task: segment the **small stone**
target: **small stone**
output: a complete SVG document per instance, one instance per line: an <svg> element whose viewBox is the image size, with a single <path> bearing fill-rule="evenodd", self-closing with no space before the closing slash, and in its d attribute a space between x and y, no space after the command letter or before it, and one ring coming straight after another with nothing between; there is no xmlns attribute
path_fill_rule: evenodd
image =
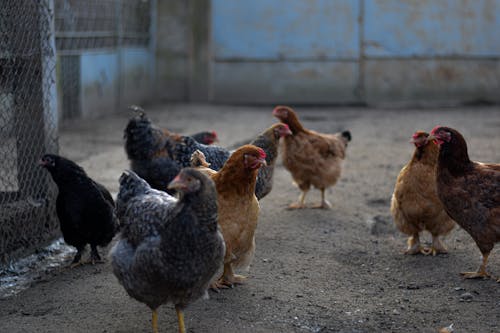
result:
<svg viewBox="0 0 500 333"><path fill-rule="evenodd" d="M466 292L467 293L464 293L460 295L460 299L464 301L472 301L473 297L474 296L470 293Z"/></svg>
<svg viewBox="0 0 500 333"><path fill-rule="evenodd" d="M397 310L395 309L391 312L395 315L400 315L400 312Z"/></svg>

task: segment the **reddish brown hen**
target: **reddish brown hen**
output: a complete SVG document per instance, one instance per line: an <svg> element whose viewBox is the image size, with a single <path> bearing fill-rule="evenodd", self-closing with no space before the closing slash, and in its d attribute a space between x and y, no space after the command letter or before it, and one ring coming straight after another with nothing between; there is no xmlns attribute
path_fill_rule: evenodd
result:
<svg viewBox="0 0 500 333"><path fill-rule="evenodd" d="M430 133L429 139L434 139L440 147L437 170L437 193L446 211L463 229L469 233L476 243L483 256L482 263L477 272L465 272L460 274L467 278L489 277L486 268L488 257L495 244L500 241L500 164L488 164L471 161L468 154L466 141L457 130L447 127L436 126Z"/></svg>

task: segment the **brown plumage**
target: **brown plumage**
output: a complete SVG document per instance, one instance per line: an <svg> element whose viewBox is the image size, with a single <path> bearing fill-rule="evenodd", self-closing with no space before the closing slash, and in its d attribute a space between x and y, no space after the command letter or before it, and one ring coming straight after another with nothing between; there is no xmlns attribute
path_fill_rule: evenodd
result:
<svg viewBox="0 0 500 333"><path fill-rule="evenodd" d="M242 283L246 277L234 274L234 270L238 268L247 268L252 261L255 249L255 231L257 226L259 210L259 204L254 192L257 174L260 167L266 164L265 159L266 155L262 149L252 145L244 145L234 152L218 172L208 169L201 154L192 157L201 163L197 165L202 165L201 170L210 175L217 189L219 222L226 245L226 253L224 261L224 273L217 283L212 287L217 288Z"/></svg>
<svg viewBox="0 0 500 333"><path fill-rule="evenodd" d="M296 114L290 107L284 106L276 106L272 114L282 122L288 125L293 134L283 138L283 152L282 157L284 166L291 174L293 179L302 192L298 202L290 205L289 208L293 209L298 208L304 208L305 197L311 186L313 186L321 191L322 199L321 203L316 208L328 208L331 206L325 198L325 189L336 184L340 176L346 148L348 143L351 139L351 135L349 131L333 134L325 134L306 129L300 123Z"/></svg>
<svg viewBox="0 0 500 333"><path fill-rule="evenodd" d="M447 213L473 238L482 254L483 260L477 272L465 272L461 274L468 278L488 277L486 270L488 257L495 244L500 241L500 164L487 164L471 161L468 154L466 141L459 132L452 128L436 126L430 133L430 139L435 139L440 148L439 153L437 172L437 193Z"/></svg>
<svg viewBox="0 0 500 333"><path fill-rule="evenodd" d="M445 211L443 206L437 195L436 186L436 167L439 150L437 146L427 139L429 134L425 132L419 131L412 135L412 141L416 148L410 161L402 169L397 178L390 208L395 223L398 229L409 236L406 254L415 254L419 253L428 254L448 253L439 238L440 235L444 235L450 232L455 224ZM419 235L424 229L432 234L432 244L430 249L423 248L420 244Z"/></svg>

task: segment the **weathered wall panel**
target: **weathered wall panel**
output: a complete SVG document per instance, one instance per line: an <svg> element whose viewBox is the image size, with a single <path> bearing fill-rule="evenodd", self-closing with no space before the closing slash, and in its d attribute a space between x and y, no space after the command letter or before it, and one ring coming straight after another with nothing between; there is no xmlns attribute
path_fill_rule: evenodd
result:
<svg viewBox="0 0 500 333"><path fill-rule="evenodd" d="M243 103L365 103L373 104L399 102L417 103L434 101L457 103L475 100L498 101L497 70L500 58L500 0L297 0L283 1L273 0L235 1L213 0L205 3L210 20L196 20L190 9L199 2L185 2L177 0L159 1L159 22L166 19L161 16L170 11L168 28L159 33L159 46L165 38L164 47L157 48L159 81L158 89L163 97L169 98L169 92L176 99L181 96L193 101L195 96L208 96L208 101ZM193 28L212 37L198 46ZM193 65L201 58L209 57L208 66L203 62L201 77ZM196 87L192 83L207 80L200 94L192 94Z"/></svg>
<svg viewBox="0 0 500 333"><path fill-rule="evenodd" d="M365 2L364 19L365 55L370 56L382 56L386 57L395 56L417 56L426 57L455 55L478 56L500 56L500 0L438 0L371 0Z"/></svg>
<svg viewBox="0 0 500 333"><path fill-rule="evenodd" d="M214 74L213 81L214 89L213 98L217 101L229 103L275 103L279 102L296 103L313 103L351 102L357 100L356 94L357 63L353 62L276 62L272 63L260 62L230 63L214 63Z"/></svg>
<svg viewBox="0 0 500 333"><path fill-rule="evenodd" d="M121 93L120 103L122 108L132 104L143 104L151 100L152 96L151 90L152 88L149 64L151 57L149 49L139 48L126 48L121 50L121 60L122 66L120 67Z"/></svg>
<svg viewBox="0 0 500 333"><path fill-rule="evenodd" d="M376 104L381 102L390 104L394 103L411 104L449 104L458 101L466 102L485 101L500 102L500 62L496 60L454 60L438 59L434 60L404 59L398 60L390 59L368 60L365 69L367 99L368 103Z"/></svg>
<svg viewBox="0 0 500 333"><path fill-rule="evenodd" d="M119 82L119 75L118 56L116 52L108 53L92 53L82 54L80 58L81 88L82 89L81 96L81 112L83 117L96 117L103 114L114 112L118 99L118 90L117 85Z"/></svg>
<svg viewBox="0 0 500 333"><path fill-rule="evenodd" d="M157 2L156 46L156 95L159 100L172 100L176 101L188 99L189 63L189 41L188 2L176 0L162 0Z"/></svg>

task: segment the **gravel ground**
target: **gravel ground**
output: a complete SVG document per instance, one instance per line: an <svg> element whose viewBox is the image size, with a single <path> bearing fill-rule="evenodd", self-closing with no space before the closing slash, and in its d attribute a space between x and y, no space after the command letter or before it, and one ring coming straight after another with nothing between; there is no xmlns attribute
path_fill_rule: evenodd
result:
<svg viewBox="0 0 500 333"><path fill-rule="evenodd" d="M450 254L433 257L404 255L405 237L395 229L389 210L390 198L398 172L411 156L414 147L407 141L416 129L429 130L437 124L450 126L460 130L468 142L471 159L487 162L500 162L500 113L499 107L471 108L384 110L378 109L296 107L305 127L324 132L334 132L348 128L353 134L340 182L327 193L333 205L332 210L315 210L289 211L284 208L300 195L286 170L278 163L273 192L261 201L261 212L256 237L256 254L245 285L211 294L210 300L200 300L186 309L186 325L189 332L437 332L438 328L454 324L455 333L500 333L500 284L490 280L463 280L459 275L460 271L477 269L481 254L468 234L457 227L444 239ZM48 270L28 289L12 297L0 300L0 332L151 332L149 308L129 297L113 275L108 262L104 264L67 269ZM66 123L60 130L60 154L76 160L98 181L104 183L115 195L118 190L118 177L128 164L124 153L122 135L129 113L125 112L104 119ZM276 120L271 115L271 107L245 107L176 104L151 107L147 113L154 121L171 130L184 133L205 129L217 129L223 147L245 143ZM177 332L176 317L172 305L163 305L159 312L160 332ZM500 276L500 245L490 255L489 269L495 276ZM319 191L311 191L308 201L319 200ZM429 242L430 236L425 234L424 241Z"/></svg>

